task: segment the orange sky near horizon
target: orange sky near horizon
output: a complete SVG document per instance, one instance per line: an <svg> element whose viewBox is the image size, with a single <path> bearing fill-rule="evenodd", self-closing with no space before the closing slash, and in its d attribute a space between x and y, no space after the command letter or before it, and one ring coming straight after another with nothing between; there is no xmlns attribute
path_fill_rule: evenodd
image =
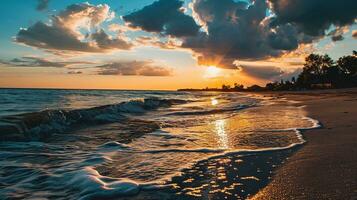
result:
<svg viewBox="0 0 357 200"><path fill-rule="evenodd" d="M69 74L61 73L61 69L55 73L51 70L46 69L35 72L33 70L24 68L22 69L14 69L11 67L3 67L0 71L0 86L3 88L46 88L81 89L124 89L147 90L176 90L182 88L203 88L208 87L212 88L216 87L220 88L224 84L228 84L232 85L235 83L243 84L247 86L254 84L259 84L264 85L266 80L253 79L242 74L237 73L231 73L234 71L215 68L217 69L212 71L212 67L197 67L192 69L188 72L183 70L177 72L172 76L154 77L146 76L142 76L139 78L136 76L127 76L113 75L107 76L99 75L77 74ZM21 70L21 75L16 71Z"/></svg>

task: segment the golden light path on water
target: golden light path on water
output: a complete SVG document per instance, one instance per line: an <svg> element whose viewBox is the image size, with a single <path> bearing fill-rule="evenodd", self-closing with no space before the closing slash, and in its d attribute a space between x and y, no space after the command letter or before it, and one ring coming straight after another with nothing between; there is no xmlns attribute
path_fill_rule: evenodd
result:
<svg viewBox="0 0 357 200"><path fill-rule="evenodd" d="M226 130L226 120L222 119L221 120L217 120L213 123L215 123L215 131L218 137L219 141L219 148L222 149L228 149L228 136Z"/></svg>
<svg viewBox="0 0 357 200"><path fill-rule="evenodd" d="M219 144L219 148L222 149L228 149L228 136L226 130L226 120L222 119L220 120L218 120L214 121L215 131L216 135L217 133ZM211 98L211 105L214 106L218 105L219 103L219 101L215 98Z"/></svg>

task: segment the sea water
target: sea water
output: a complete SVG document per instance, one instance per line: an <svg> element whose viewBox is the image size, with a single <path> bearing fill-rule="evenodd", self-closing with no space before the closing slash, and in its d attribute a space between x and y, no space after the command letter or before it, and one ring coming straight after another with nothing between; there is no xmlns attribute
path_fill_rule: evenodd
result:
<svg viewBox="0 0 357 200"><path fill-rule="evenodd" d="M131 199L243 199L252 195L268 183L276 167L283 163L293 151L305 142L300 132L305 129L315 128L319 126L317 121L309 118L303 108L288 100L243 93L198 92L83 90L0 89L0 196L4 199Z"/></svg>

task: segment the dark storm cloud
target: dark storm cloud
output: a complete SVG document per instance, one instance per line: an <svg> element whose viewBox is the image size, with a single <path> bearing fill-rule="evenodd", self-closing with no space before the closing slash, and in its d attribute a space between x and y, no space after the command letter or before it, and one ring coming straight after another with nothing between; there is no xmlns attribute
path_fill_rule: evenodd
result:
<svg viewBox="0 0 357 200"><path fill-rule="evenodd" d="M297 48L299 44L299 40L297 36L298 34L296 29L290 25L289 24L287 25L283 25L279 27L276 31L269 34L267 39L268 39L269 44L273 49L288 50L293 50Z"/></svg>
<svg viewBox="0 0 357 200"><path fill-rule="evenodd" d="M274 20L274 24L282 24L291 23L299 28L300 30L309 35L315 36L319 36L324 35L324 31L328 29L332 24L339 27L352 24L355 20L357 16L357 1L355 0L269 0L276 17Z"/></svg>
<svg viewBox="0 0 357 200"><path fill-rule="evenodd" d="M182 43L179 47L192 50L197 58L199 64L216 65L220 67L235 69L238 67L232 63L236 60L252 60L263 59L271 57L277 57L285 53L296 50L302 44L306 44L311 43L326 36L325 31L329 29L332 25L339 30L352 24L356 18L357 0L253 0L247 3L247 1L229 0L193 0L191 6L193 12L192 16L202 27L204 31L199 31L195 36L182 37ZM176 26L175 30L187 30L181 29L181 25L174 23L170 24L173 19L181 19L178 15L185 16L180 10L182 3L178 0L161 0L154 3L124 17L125 21L129 22L129 26L151 32L163 33L173 36L180 36L184 34L170 34L167 28L173 29L172 27ZM337 32L331 35L332 40L338 41L343 39L343 33ZM269 10L273 12L269 17L267 14Z"/></svg>
<svg viewBox="0 0 357 200"><path fill-rule="evenodd" d="M47 9L48 8L49 0L38 0L38 3L36 8L38 11L42 11Z"/></svg>
<svg viewBox="0 0 357 200"><path fill-rule="evenodd" d="M288 24L277 26L273 29L270 26L270 19L265 16L268 8L268 3L264 0L256 0L253 4L249 5L244 2L236 2L232 0L224 0L220 1L214 0L193 0L193 6L194 16L200 21L207 30L207 32L202 32L197 36L184 39L182 47L191 49L196 52L200 63L209 62L220 67L229 68L237 68L232 62L236 59L258 59L267 57L280 55L283 51L296 49L300 43L308 39L302 35L292 26Z"/></svg>
<svg viewBox="0 0 357 200"><path fill-rule="evenodd" d="M132 46L128 42L120 38L112 38L102 30L92 33L87 33L88 38L77 30L81 28L90 29L97 29L101 23L111 18L112 13L109 10L109 6L103 5L94 6L87 3L75 4L69 6L63 11L62 11L57 15L52 16L51 20L51 24L44 23L40 21L26 29L21 29L16 36L15 41L26 45L43 49L62 52L66 51L89 52L102 52L115 49L128 49ZM87 19L88 23L83 24L83 20Z"/></svg>
<svg viewBox="0 0 357 200"><path fill-rule="evenodd" d="M353 12L357 6L357 1L353 0L347 0L343 2L336 0L319 0L315 1L307 0L270 0L271 6L276 13L276 17L270 17L266 15L269 6L265 0L255 0L251 5L241 1L225 0L218 1L216 0L193 0L193 6L194 16L203 24L208 33L201 33L197 36L188 38L183 41L182 47L192 49L197 55L199 64L212 63L222 67L235 69L236 67L232 62L237 59L246 59L250 60L261 59L268 57L276 57L286 52L296 50L300 44L310 43L326 34L323 32L333 24L336 26L335 32L330 35L333 41L343 40L343 27L352 23L356 18L357 12ZM345 5L351 6L343 14Z"/></svg>
<svg viewBox="0 0 357 200"><path fill-rule="evenodd" d="M150 5L147 6L142 9L122 17L128 24L129 22L129 26L135 28L139 28L145 31L152 32L160 33L177 37L190 36L196 35L200 27L196 23L191 16L185 15L181 9L183 2L179 0L159 0Z"/></svg>
<svg viewBox="0 0 357 200"><path fill-rule="evenodd" d="M158 66L156 65L151 61L129 61L125 62L115 62L108 64L103 65L96 67L99 69L98 72L99 75L113 75L132 76L168 76L172 75L172 70L168 68L162 66Z"/></svg>

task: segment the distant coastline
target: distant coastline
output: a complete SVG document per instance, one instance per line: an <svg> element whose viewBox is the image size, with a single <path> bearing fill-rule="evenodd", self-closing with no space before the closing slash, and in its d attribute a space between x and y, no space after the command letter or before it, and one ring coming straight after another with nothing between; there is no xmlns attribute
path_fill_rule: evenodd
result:
<svg viewBox="0 0 357 200"><path fill-rule="evenodd" d="M241 84L234 83L234 86L223 84L221 88L211 88L195 89L191 88L181 89L177 91L208 91L231 92L242 92L246 91L250 92L267 91L302 91L318 89L333 89L352 88L357 87L357 51L353 51L352 55L349 55L341 57L336 61L332 60L327 54L325 55L311 54L305 58L305 63L301 73L296 77L292 77L291 80L283 80L267 83L265 87L254 85L247 87Z"/></svg>

